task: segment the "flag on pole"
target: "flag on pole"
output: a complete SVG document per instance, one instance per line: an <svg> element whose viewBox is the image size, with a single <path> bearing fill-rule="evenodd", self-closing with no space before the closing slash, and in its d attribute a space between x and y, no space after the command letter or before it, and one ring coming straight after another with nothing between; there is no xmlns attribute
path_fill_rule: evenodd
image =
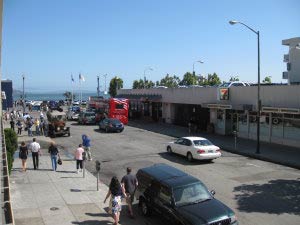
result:
<svg viewBox="0 0 300 225"><path fill-rule="evenodd" d="M71 81L74 82L74 79L72 73L71 76Z"/></svg>
<svg viewBox="0 0 300 225"><path fill-rule="evenodd" d="M80 74L79 75L79 80L84 82L85 80L84 76Z"/></svg>

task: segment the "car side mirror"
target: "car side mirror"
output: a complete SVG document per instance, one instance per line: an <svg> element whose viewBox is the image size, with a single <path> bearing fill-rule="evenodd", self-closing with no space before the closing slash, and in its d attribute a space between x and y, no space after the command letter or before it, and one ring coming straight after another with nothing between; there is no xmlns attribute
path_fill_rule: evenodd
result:
<svg viewBox="0 0 300 225"><path fill-rule="evenodd" d="M216 193L214 190L211 190L210 193L214 196Z"/></svg>

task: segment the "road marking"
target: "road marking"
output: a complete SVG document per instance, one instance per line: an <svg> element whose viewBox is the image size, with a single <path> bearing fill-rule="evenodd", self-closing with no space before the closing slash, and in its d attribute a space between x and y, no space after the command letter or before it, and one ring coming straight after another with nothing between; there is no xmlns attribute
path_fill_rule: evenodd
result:
<svg viewBox="0 0 300 225"><path fill-rule="evenodd" d="M262 166L254 165L256 164L246 163L246 165L254 166L260 168Z"/></svg>

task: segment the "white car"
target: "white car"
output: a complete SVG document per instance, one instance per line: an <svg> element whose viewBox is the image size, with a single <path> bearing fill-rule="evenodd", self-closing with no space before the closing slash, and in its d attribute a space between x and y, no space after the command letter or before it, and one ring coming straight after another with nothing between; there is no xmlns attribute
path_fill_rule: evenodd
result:
<svg viewBox="0 0 300 225"><path fill-rule="evenodd" d="M207 160L211 161L214 159L221 157L221 152L219 147L214 145L208 140L204 138L200 137L181 137L174 141L167 144L167 151L170 153L174 153L182 155L187 157L187 160L191 162L193 159L202 160Z"/></svg>
<svg viewBox="0 0 300 225"><path fill-rule="evenodd" d="M219 85L219 87L224 88L228 88L234 86L234 87L241 86L250 86L250 84L246 82L234 81L232 82L227 82Z"/></svg>

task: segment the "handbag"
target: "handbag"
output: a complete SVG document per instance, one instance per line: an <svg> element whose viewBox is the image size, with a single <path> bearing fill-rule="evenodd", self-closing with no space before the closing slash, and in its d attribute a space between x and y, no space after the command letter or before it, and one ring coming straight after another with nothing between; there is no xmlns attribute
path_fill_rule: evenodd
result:
<svg viewBox="0 0 300 225"><path fill-rule="evenodd" d="M62 161L60 157L59 156L57 163L60 165L62 165Z"/></svg>

